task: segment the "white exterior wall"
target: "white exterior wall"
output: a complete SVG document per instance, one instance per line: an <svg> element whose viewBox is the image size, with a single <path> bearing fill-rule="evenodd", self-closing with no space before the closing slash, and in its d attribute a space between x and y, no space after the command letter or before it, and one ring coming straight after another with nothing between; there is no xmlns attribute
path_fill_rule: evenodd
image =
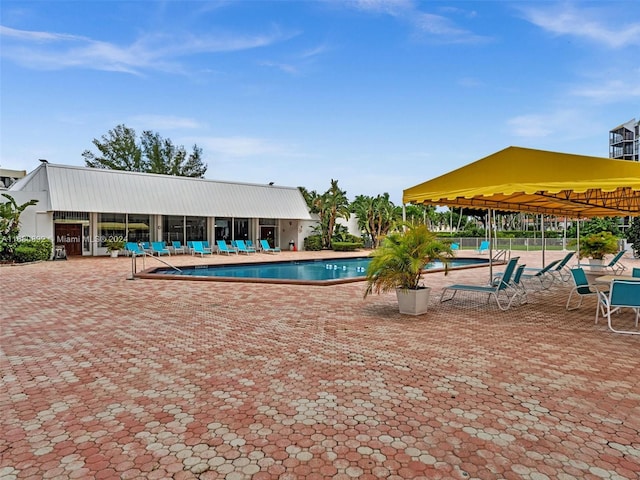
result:
<svg viewBox="0 0 640 480"><path fill-rule="evenodd" d="M10 195L16 202L19 206L32 200L38 200L37 204L26 208L22 213L20 217L20 236L34 238L49 238L54 244L53 217L52 212L47 212L48 204L47 192L18 192L20 191L10 192L4 191L3 193ZM5 197L0 195L0 203L4 203L9 200Z"/></svg>

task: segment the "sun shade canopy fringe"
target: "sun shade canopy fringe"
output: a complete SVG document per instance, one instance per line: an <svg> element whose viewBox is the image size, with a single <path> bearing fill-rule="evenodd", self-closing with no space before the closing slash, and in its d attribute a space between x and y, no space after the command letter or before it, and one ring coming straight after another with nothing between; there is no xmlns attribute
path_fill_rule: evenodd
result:
<svg viewBox="0 0 640 480"><path fill-rule="evenodd" d="M640 215L640 162L629 161L554 152L516 147L510 147L436 178L407 189L403 193L403 203L477 208L567 216L574 218L592 217Z"/></svg>

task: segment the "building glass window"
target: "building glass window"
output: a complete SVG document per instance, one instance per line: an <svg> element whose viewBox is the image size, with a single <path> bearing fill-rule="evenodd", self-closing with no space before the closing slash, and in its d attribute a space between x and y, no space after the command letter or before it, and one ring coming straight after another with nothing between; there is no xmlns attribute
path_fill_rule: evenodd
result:
<svg viewBox="0 0 640 480"><path fill-rule="evenodd" d="M184 232L184 216L163 216L163 226L164 240L170 245L172 241L179 241L184 244L185 243Z"/></svg>
<svg viewBox="0 0 640 480"><path fill-rule="evenodd" d="M105 240L124 240L126 237L126 214L116 213L98 213L98 232L99 240L98 247L105 247Z"/></svg>
<svg viewBox="0 0 640 480"><path fill-rule="evenodd" d="M231 218L215 218L215 241L221 240L228 241L232 240L231 222Z"/></svg>
<svg viewBox="0 0 640 480"><path fill-rule="evenodd" d="M266 239L272 247L279 245L278 231L276 219L260 218L259 221L259 239Z"/></svg>
<svg viewBox="0 0 640 480"><path fill-rule="evenodd" d="M149 215L129 214L128 217L127 229L128 233L127 237L127 241L139 243L140 242L150 242L150 220Z"/></svg>
<svg viewBox="0 0 640 480"><path fill-rule="evenodd" d="M236 239L241 240L245 240L249 239L249 218L234 218L234 229L233 236L234 240Z"/></svg>
<svg viewBox="0 0 640 480"><path fill-rule="evenodd" d="M207 240L206 231L207 220L206 217L186 217L186 237L188 241L203 241Z"/></svg>

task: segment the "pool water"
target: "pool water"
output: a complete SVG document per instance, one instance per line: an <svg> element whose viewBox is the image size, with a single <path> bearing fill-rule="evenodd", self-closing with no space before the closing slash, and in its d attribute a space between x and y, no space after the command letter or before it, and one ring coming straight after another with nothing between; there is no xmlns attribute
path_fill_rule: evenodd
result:
<svg viewBox="0 0 640 480"><path fill-rule="evenodd" d="M138 276L145 278L157 278L161 276L165 278L182 279L206 279L222 281L247 281L275 283L311 283L326 284L343 283L353 281L361 281L365 278L367 268L371 260L371 257L354 257L350 258L313 260L267 262L226 265L208 265L181 267L180 271L165 267L157 268ZM449 264L449 268L459 268L487 264L487 259L463 258L455 258ZM444 268L443 264L439 262L434 262L427 265L427 270L436 270Z"/></svg>

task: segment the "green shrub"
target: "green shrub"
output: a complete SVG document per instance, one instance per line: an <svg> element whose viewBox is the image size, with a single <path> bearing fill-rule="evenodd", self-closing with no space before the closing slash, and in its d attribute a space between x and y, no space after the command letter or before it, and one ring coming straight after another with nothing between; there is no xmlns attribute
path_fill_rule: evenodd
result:
<svg viewBox="0 0 640 480"><path fill-rule="evenodd" d="M48 260L51 258L53 247L53 245L50 239L25 239L20 241L14 251L14 258L16 262L21 263Z"/></svg>
<svg viewBox="0 0 640 480"><path fill-rule="evenodd" d="M358 250L358 249L363 247L363 243L361 242L332 242L332 249L335 251L353 251Z"/></svg>
<svg viewBox="0 0 640 480"><path fill-rule="evenodd" d="M312 235L304 239L304 249L310 251L318 251L322 250L322 235Z"/></svg>

